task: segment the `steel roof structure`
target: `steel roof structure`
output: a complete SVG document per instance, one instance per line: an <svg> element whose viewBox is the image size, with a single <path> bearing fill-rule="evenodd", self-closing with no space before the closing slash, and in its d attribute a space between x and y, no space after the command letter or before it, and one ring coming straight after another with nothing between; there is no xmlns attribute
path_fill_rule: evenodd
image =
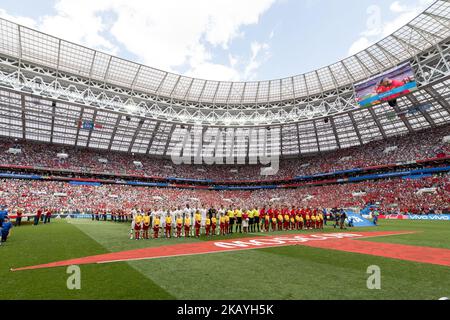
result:
<svg viewBox="0 0 450 320"><path fill-rule="evenodd" d="M370 141L446 124L450 121L450 1L439 0L410 22L391 35L355 55L323 68L303 74L277 80L252 82L224 82L191 78L159 70L96 51L5 20L0 19L0 135L10 137L78 146L163 156L168 156L176 144L171 137L201 124L207 131L224 133L225 128L242 129L246 132L271 129L274 138L267 146L277 149L286 157L331 150L364 144ZM393 108L385 104L368 108L360 108L355 101L354 84L405 62L410 62L416 74L419 90L399 99L398 106ZM246 139L233 145L234 155L252 155L252 144ZM94 130L84 130L80 125L84 120L96 125Z"/></svg>

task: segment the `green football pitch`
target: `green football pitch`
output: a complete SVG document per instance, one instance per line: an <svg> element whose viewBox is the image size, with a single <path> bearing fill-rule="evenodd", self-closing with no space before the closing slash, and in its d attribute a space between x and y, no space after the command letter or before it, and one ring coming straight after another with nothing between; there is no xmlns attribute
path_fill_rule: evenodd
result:
<svg viewBox="0 0 450 320"><path fill-rule="evenodd" d="M273 299L277 300L292 299L298 300L313 299L436 299L450 296L450 268L442 266L347 252L301 246L291 246L209 254L81 266L81 290L69 290L66 283L69 276L66 267L12 272L9 269L99 254L182 243L217 240L222 238L137 240L129 240L129 225L110 222L95 222L88 220L55 220L50 224L36 226L26 225L13 229L11 238L0 249L0 300L11 299L228 299ZM450 249L450 222L441 221L401 221L385 220L376 228L355 228L350 231L414 231L415 233L368 239L371 241ZM381 268L381 290L367 290L367 267L375 264ZM333 227L326 227L324 232L334 232ZM272 233L269 235L279 235L287 233ZM305 235L315 231L303 231ZM234 235L236 239L244 235Z"/></svg>

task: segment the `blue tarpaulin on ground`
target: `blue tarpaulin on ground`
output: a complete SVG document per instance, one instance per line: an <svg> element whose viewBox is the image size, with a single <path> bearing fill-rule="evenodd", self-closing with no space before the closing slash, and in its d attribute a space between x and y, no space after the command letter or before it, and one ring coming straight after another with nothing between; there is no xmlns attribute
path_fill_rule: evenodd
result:
<svg viewBox="0 0 450 320"><path fill-rule="evenodd" d="M373 227L375 226L374 223L367 219L362 217L361 215L350 211L346 211L347 216L348 220L353 219L353 223L354 227Z"/></svg>

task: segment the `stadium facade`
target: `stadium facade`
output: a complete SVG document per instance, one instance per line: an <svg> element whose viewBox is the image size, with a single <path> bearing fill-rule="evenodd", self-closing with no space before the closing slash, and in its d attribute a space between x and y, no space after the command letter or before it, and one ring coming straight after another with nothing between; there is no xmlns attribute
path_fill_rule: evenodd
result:
<svg viewBox="0 0 450 320"><path fill-rule="evenodd" d="M249 132L272 131L266 149L280 150L282 157L286 158L362 145L371 141L437 127L450 123L450 2L436 1L420 15L394 33L363 51L336 63L307 73L277 80L252 82L223 82L191 78L159 70L96 51L8 21L0 18L0 136L74 146L142 154L158 157L169 157L178 144L171 137L180 136L193 129L223 135L231 128L241 130L250 136ZM354 85L405 63L409 63L414 69L418 90L400 97L395 107L386 103L364 108L357 104ZM251 156L255 149L250 138L233 142L233 154L237 156ZM203 150L192 150L193 156Z"/></svg>

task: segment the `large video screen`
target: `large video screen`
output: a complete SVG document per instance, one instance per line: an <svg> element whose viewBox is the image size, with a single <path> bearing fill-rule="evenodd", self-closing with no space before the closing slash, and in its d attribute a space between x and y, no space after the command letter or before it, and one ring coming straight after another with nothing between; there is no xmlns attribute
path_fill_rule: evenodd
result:
<svg viewBox="0 0 450 320"><path fill-rule="evenodd" d="M384 102L388 102L390 106L396 106L398 97L409 93L417 89L417 84L415 79L414 72L409 63L407 63L386 72L378 76L355 85L356 100L361 107L367 107L379 104Z"/></svg>

